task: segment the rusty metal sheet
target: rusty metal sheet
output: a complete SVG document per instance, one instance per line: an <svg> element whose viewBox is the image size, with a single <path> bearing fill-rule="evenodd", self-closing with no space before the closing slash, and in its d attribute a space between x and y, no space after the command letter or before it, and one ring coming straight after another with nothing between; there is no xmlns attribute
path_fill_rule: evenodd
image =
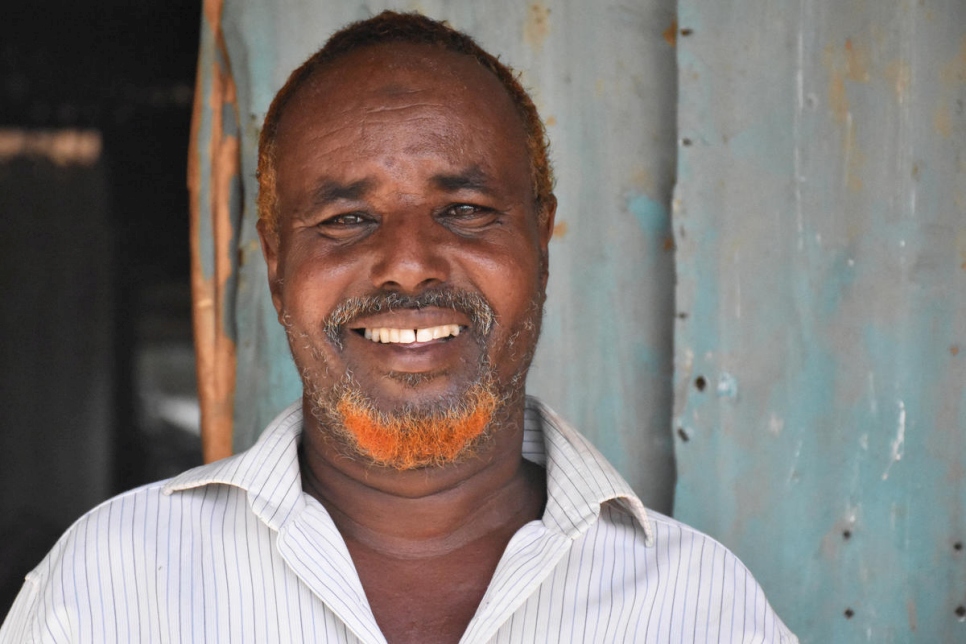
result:
<svg viewBox="0 0 966 644"><path fill-rule="evenodd" d="M793 0L680 1L679 8L679 181L674 203L678 282L675 345L676 515L730 545L758 578L777 611L804 642L966 642L966 268L966 4L958 0L881 1Z"/></svg>
<svg viewBox="0 0 966 644"><path fill-rule="evenodd" d="M199 275L226 286L210 300L221 314L204 313L198 351L213 356L209 404L215 410L203 421L205 433L232 434L234 450L248 446L271 417L301 393L270 299L255 229L255 175L257 134L269 102L288 74L337 28L387 8L420 11L465 30L521 72L549 126L557 172L559 205L555 240L551 246L550 291L543 337L529 382L530 391L541 396L579 426L611 458L653 507L670 511L673 471L670 414L671 341L673 302L673 245L668 214L675 162L676 68L670 28L675 14L673 0L603 1L560 0L526 3L511 1L333 2L229 0L207 2L205 11L196 153L202 172L196 192ZM239 199L233 202L224 194L236 169L211 170L217 158L205 149L235 132L219 133L214 114L230 107L237 116ZM221 65L230 71L238 102L216 96ZM227 220L216 205L228 202L232 235L218 237L212 223ZM227 243L231 277L223 281L216 260ZM206 419L232 408L230 428Z"/></svg>

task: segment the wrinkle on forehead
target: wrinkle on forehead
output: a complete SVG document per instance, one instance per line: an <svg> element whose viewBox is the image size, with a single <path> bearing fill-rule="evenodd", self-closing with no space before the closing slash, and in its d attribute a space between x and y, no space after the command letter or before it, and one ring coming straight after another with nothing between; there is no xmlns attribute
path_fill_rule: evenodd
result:
<svg viewBox="0 0 966 644"><path fill-rule="evenodd" d="M308 164L324 164L341 154L352 162L328 169L325 173L344 181L353 181L368 176L365 167L391 169L398 180L403 180L400 163L412 163L426 152L425 159L449 157L455 167L466 167L465 153L474 149L472 161L494 177L513 180L529 176L529 157L524 126L508 94L497 78L470 57L427 47L393 49L386 45L359 51L321 70L293 98L281 118L278 131L279 180L283 185L313 172Z"/></svg>
<svg viewBox="0 0 966 644"><path fill-rule="evenodd" d="M386 99L413 97L421 93L431 94L438 92L445 86L446 93L456 102L477 102L481 96L488 96L505 116L511 116L518 123L522 134L524 129L511 98L497 77L468 55L450 51L431 45L400 43L386 43L360 49L316 71L293 97L293 104L301 98L313 102L320 99L330 106L338 103L337 111L352 111Z"/></svg>

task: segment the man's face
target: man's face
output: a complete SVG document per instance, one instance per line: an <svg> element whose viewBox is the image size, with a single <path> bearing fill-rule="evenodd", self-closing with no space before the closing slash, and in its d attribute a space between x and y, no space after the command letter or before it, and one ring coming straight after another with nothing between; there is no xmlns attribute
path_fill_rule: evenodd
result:
<svg viewBox="0 0 966 644"><path fill-rule="evenodd" d="M311 78L289 102L280 121L276 145L279 230L277 239L260 225L275 308L288 333L293 356L308 393L331 420L347 390L387 417L408 413L444 416L489 385L502 397L519 394L536 343L546 278L546 253L554 216L535 213L524 130L510 99L496 78L470 57L419 45L389 44L356 51Z"/></svg>

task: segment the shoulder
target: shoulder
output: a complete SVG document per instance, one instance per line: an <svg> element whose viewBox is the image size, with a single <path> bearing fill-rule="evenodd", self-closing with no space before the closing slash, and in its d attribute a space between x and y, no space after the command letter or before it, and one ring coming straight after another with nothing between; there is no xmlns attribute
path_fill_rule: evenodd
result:
<svg viewBox="0 0 966 644"><path fill-rule="evenodd" d="M0 644L29 641L78 641L80 628L87 641L113 641L117 639L100 630L138 614L147 614L149 592L157 576L170 574L168 567L185 555L171 550L178 542L201 543L206 517L216 516L230 505L244 506L237 497L245 492L226 485L209 485L172 494L166 493L164 481L136 488L109 499L80 517L61 537L44 559L26 576L23 587L3 626Z"/></svg>
<svg viewBox="0 0 966 644"><path fill-rule="evenodd" d="M135 516L144 515L144 508L161 500L163 481L134 489L107 500L82 516L63 534L43 560L26 576L23 586L0 631L0 643L8 644L31 641L74 641L72 610L64 610L65 600L90 587L87 571L110 578L115 560L122 555L120 544L126 540L130 545L134 539Z"/></svg>
<svg viewBox="0 0 966 644"><path fill-rule="evenodd" d="M635 606L629 628L640 636L638 641L676 641L682 638L698 641L759 641L791 644L797 641L770 605L763 590L747 567L726 547L710 536L668 516L648 509L649 535L633 512L620 502L611 502L602 506L599 521L578 541L567 565L576 567L582 564L595 571L592 586L599 589L601 604L622 606L629 602Z"/></svg>

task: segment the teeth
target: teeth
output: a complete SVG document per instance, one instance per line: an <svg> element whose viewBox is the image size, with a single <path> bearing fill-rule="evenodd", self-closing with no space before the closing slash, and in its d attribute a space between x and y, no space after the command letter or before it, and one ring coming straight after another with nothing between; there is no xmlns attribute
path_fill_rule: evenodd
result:
<svg viewBox="0 0 966 644"><path fill-rule="evenodd" d="M384 328L368 328L364 330L364 337L374 342L409 344L419 342L427 342L435 339L458 336L460 332L460 326L456 324L450 324L433 327L414 329Z"/></svg>

